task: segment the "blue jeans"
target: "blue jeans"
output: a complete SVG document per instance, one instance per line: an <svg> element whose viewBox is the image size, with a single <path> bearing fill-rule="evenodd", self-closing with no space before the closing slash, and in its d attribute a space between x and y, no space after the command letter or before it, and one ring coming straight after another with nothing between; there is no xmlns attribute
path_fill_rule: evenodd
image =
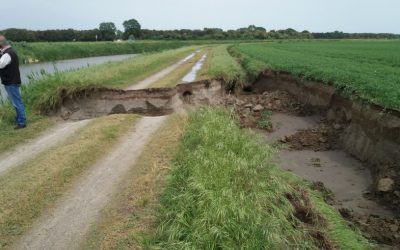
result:
<svg viewBox="0 0 400 250"><path fill-rule="evenodd" d="M15 108L16 112L16 121L17 125L22 126L26 125L26 114L25 109L20 92L20 85L14 84L7 84L9 85L4 85L6 91L8 95L8 97L13 107Z"/></svg>

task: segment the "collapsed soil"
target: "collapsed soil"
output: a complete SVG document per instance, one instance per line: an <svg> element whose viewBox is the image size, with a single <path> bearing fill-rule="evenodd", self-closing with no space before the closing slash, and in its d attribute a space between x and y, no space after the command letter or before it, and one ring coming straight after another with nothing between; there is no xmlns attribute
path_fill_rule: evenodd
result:
<svg viewBox="0 0 400 250"><path fill-rule="evenodd" d="M313 238L316 244L320 249L333 250L337 248L320 229L322 227L326 227L326 222L324 218L316 211L310 199L307 191L300 188L295 188L295 194L286 194L286 197L292 205L295 210L294 216L302 223L301 225L295 224L296 227L303 231L307 231Z"/></svg>
<svg viewBox="0 0 400 250"><path fill-rule="evenodd" d="M382 208L383 213L380 213L380 205L376 204L374 200L381 201L385 198L384 192L376 195L371 192L371 186L367 190L363 190L363 197L366 209L353 207L356 203L351 201L339 202L336 199L335 194L325 187L321 181L316 189L323 193L328 203L335 206L346 220L348 220L349 224L360 229L366 238L378 243L380 248L391 249L399 249L400 241L400 217L394 216L391 212L387 212L386 208ZM270 122L268 127L260 127L260 122L263 118L263 113L268 112L275 114L287 114L282 116L304 117L305 120L314 115L311 109L295 100L291 95L283 91L274 91L270 92L265 92L261 94L244 92L237 95L230 95L223 98L220 103L228 107L233 107L242 127L256 129L256 131L263 130L261 134L273 134L274 131L279 129L277 124ZM340 137L346 127L346 124L328 122L324 117L312 117L312 119L304 124L298 124L284 125L290 128L284 128L282 133L277 132L278 138L272 136L273 140L266 141L269 143L277 143L286 145L287 152L307 152L311 157L316 152L340 152L341 147L340 142ZM308 164L311 167L317 169L322 168L324 163L320 158L314 156ZM359 161L360 171L369 172ZM325 176L331 181L337 179L333 176ZM286 118L281 122L297 122ZM374 204L372 208L368 214L368 205ZM338 157L335 153L329 157ZM346 161L346 157L350 158L350 156L345 156L342 160Z"/></svg>

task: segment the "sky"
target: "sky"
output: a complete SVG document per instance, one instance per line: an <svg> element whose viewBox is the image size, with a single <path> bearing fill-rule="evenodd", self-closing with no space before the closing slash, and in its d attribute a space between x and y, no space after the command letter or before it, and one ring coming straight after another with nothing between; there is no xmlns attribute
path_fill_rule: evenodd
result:
<svg viewBox="0 0 400 250"><path fill-rule="evenodd" d="M133 17L140 22L143 28L150 29L201 29L205 27L217 27L225 30L246 27L251 24L264 27L268 30L293 28L299 31L306 30L314 32L324 32L337 30L347 32L384 32L400 34L400 0L394 0L202 0L196 1L188 0L69 0L6 0L2 2L2 10L0 16L0 29L13 28L24 28L37 30L70 28L79 29L90 29L98 27L100 22L109 21L113 22L122 30L122 22Z"/></svg>

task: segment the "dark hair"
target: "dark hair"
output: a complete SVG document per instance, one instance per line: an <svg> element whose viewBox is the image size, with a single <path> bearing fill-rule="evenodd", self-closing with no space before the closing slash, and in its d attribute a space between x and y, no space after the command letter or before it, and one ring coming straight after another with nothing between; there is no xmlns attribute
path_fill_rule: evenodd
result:
<svg viewBox="0 0 400 250"><path fill-rule="evenodd" d="M1 45L9 45L9 43L5 35L4 35L0 33L0 38L2 36L6 39L4 41L0 42Z"/></svg>

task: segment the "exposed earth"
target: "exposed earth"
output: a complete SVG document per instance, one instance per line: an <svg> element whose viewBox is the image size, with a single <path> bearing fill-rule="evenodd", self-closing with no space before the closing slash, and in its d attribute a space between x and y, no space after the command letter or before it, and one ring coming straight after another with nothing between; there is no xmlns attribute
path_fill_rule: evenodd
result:
<svg viewBox="0 0 400 250"><path fill-rule="evenodd" d="M316 190L323 192L329 203L337 208L345 219L353 226L359 228L367 238L377 242L380 249L399 249L400 243L400 218L396 212L383 204L381 197L374 194L373 189L374 182L369 167L365 164L342 150L340 140L340 136L347 124L330 122L325 117L314 113L306 106L298 102L289 94L283 91L269 91L261 94L246 92L227 96L220 102L229 107L233 107L244 128L251 128L259 133L265 142L283 148L276 157L277 165L300 176L309 181L316 184ZM260 122L265 112L269 113L270 123L268 127L260 126ZM388 180L380 185L383 191L392 183Z"/></svg>

